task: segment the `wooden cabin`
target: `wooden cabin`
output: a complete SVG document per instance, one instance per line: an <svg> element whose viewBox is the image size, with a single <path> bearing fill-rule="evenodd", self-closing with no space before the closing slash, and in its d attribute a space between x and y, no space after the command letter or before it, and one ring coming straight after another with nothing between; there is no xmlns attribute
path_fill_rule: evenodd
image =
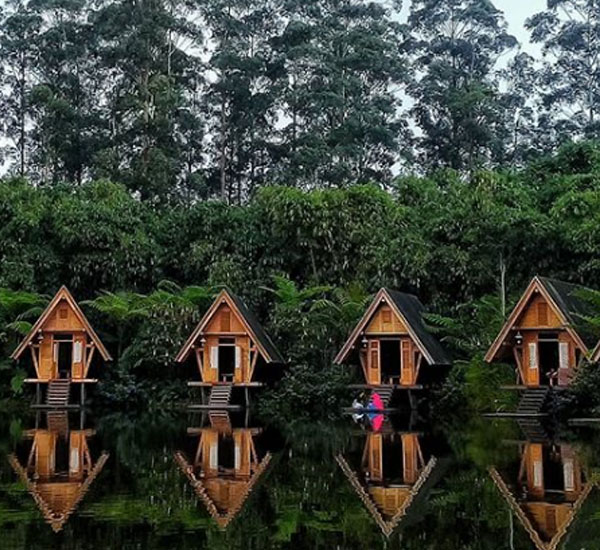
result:
<svg viewBox="0 0 600 550"><path fill-rule="evenodd" d="M341 454L336 457L336 461L378 526L386 537L390 537L401 522L407 515L416 498L423 490L425 484L438 464L437 459L432 456L426 460L421 446L419 433L398 433L385 429L379 432L367 432L360 467L355 470Z"/></svg>
<svg viewBox="0 0 600 550"><path fill-rule="evenodd" d="M30 448L25 461L21 462L16 454L11 454L8 459L14 471L25 485L46 521L56 533L61 531L69 518L88 491L93 482L102 470L109 456L107 452L102 453L96 461L92 458L88 442L95 432L89 429L70 429L67 411L47 412L47 427L43 429L35 429L24 432L24 438L30 442Z"/></svg>
<svg viewBox="0 0 600 550"><path fill-rule="evenodd" d="M188 428L188 434L197 440L193 458L188 458L183 451L175 452L175 459L181 470L185 474L200 500L220 528L225 530L243 508L245 502L268 467L272 457L269 451L262 453L255 441L262 432L261 428L233 428L227 412L213 412L209 414L210 426L199 428Z"/></svg>
<svg viewBox="0 0 600 550"><path fill-rule="evenodd" d="M593 488L593 484L587 480L581 464L574 449L568 444L554 444L528 441L520 444L520 463L512 468L512 474L502 474L495 468L490 468L490 475L513 512L530 537L538 550L556 550L562 542L577 514Z"/></svg>
<svg viewBox="0 0 600 550"><path fill-rule="evenodd" d="M424 308L418 298L412 295L388 289L383 287L377 294L365 313L334 360L336 364L352 363L360 365L364 379L364 387L383 393L382 389L388 386L388 397L392 389L422 389L427 370L433 367L450 366L450 361L439 342L427 329L423 320Z"/></svg>
<svg viewBox="0 0 600 550"><path fill-rule="evenodd" d="M31 364L35 374L33 378L27 378L24 382L35 384L37 389L37 405L41 402L41 386L47 387L47 406L64 406L68 404L70 385L80 385L81 405L85 399L85 385L97 383L98 379L90 377L90 370L97 351L102 361L111 361L112 358L67 288L62 286L32 328L10 357L16 361L30 355Z"/></svg>
<svg viewBox="0 0 600 550"><path fill-rule="evenodd" d="M214 408L228 407L233 387L246 388L246 402L248 398L247 388L261 386L268 377L267 368L276 365L281 365L285 362L279 352L254 315L239 297L226 289L221 291L176 357L176 363L183 363L192 357L197 369L199 379L188 382L188 385L212 389L208 405Z"/></svg>
<svg viewBox="0 0 600 550"><path fill-rule="evenodd" d="M569 385L575 370L581 360L596 344L597 338L583 326L582 316L593 315L593 308L578 296L582 287L556 280L536 276L529 285L487 353L485 357L486 362L506 361L515 365L517 387L531 388Z"/></svg>

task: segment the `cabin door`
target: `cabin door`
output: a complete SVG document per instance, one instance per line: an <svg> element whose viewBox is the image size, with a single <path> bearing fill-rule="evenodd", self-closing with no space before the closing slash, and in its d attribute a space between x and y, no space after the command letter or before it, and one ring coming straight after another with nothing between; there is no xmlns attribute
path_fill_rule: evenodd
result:
<svg viewBox="0 0 600 550"><path fill-rule="evenodd" d="M525 384L528 386L540 386L539 361L538 338L537 334L526 334L524 341L525 369L526 377Z"/></svg>
<svg viewBox="0 0 600 550"><path fill-rule="evenodd" d="M379 385L381 382L380 353L380 340L369 340L368 345L368 377L367 384Z"/></svg>
<svg viewBox="0 0 600 550"><path fill-rule="evenodd" d="M382 434L368 434L368 451L369 455L368 462L370 478L373 481L381 481L383 477L383 438Z"/></svg>
<svg viewBox="0 0 600 550"><path fill-rule="evenodd" d="M71 337L64 337L56 336L54 339L54 354L55 374L57 378L67 379L71 378L71 374L73 361L73 342Z"/></svg>
<svg viewBox="0 0 600 550"><path fill-rule="evenodd" d="M401 384L404 386L410 386L415 384L415 379L416 375L414 362L412 361L411 346L411 342L407 339L403 339L400 343L401 371Z"/></svg>

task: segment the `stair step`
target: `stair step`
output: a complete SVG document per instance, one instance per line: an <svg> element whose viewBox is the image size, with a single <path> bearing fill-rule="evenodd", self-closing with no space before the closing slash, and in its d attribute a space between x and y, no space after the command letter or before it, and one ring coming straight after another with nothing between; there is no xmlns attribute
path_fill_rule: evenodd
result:
<svg viewBox="0 0 600 550"><path fill-rule="evenodd" d="M68 380L59 379L49 382L47 393L47 404L51 406L65 406L68 404L70 389L70 381Z"/></svg>

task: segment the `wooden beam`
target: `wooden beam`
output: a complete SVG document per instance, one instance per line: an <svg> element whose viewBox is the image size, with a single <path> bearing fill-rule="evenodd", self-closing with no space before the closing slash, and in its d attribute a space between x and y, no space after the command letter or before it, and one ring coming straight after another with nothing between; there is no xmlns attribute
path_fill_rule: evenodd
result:
<svg viewBox="0 0 600 550"><path fill-rule="evenodd" d="M257 361L259 354L258 350L255 346L249 350L254 353L252 357L251 362L250 371L248 380L249 382L252 380L254 373Z"/></svg>
<svg viewBox="0 0 600 550"><path fill-rule="evenodd" d="M415 373L414 384L416 384L418 380L419 375L423 357L422 353L419 351L417 351L417 361Z"/></svg>
<svg viewBox="0 0 600 550"><path fill-rule="evenodd" d="M37 355L37 351L34 346L30 346L31 353L33 362L37 377L40 378L39 364Z"/></svg>
<svg viewBox="0 0 600 550"><path fill-rule="evenodd" d="M87 378L88 372L91 365L92 358L93 358L96 347L92 345L91 344L89 352L87 355L84 373L83 378Z"/></svg>
<svg viewBox="0 0 600 550"><path fill-rule="evenodd" d="M366 361L366 357L367 353L365 349L361 349L360 351L359 349L359 358L363 372L366 381L368 382L369 380Z"/></svg>
<svg viewBox="0 0 600 550"><path fill-rule="evenodd" d="M198 368L199 368L200 376L201 381L204 381L203 365L203 361L202 356L204 351L202 347L196 347L194 348L195 352L196 360Z"/></svg>
<svg viewBox="0 0 600 550"><path fill-rule="evenodd" d="M517 367L517 372L520 377L523 384L526 384L525 372L524 374L523 369L523 368L520 355L519 352L522 348L517 347L519 346L515 346L511 349L513 349L513 353L514 357ZM517 382L518 384L518 379Z"/></svg>

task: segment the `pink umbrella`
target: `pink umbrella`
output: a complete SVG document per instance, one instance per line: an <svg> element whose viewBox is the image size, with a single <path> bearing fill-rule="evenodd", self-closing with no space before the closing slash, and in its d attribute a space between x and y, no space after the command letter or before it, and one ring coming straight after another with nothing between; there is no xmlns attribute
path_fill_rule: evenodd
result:
<svg viewBox="0 0 600 550"><path fill-rule="evenodd" d="M384 416L383 414L379 414L372 418L371 421L372 429L377 432L380 431L384 421Z"/></svg>
<svg viewBox="0 0 600 550"><path fill-rule="evenodd" d="M374 392L371 397L370 408L374 410L378 410L379 411L384 409L384 404L382 400L382 399L378 393Z"/></svg>

